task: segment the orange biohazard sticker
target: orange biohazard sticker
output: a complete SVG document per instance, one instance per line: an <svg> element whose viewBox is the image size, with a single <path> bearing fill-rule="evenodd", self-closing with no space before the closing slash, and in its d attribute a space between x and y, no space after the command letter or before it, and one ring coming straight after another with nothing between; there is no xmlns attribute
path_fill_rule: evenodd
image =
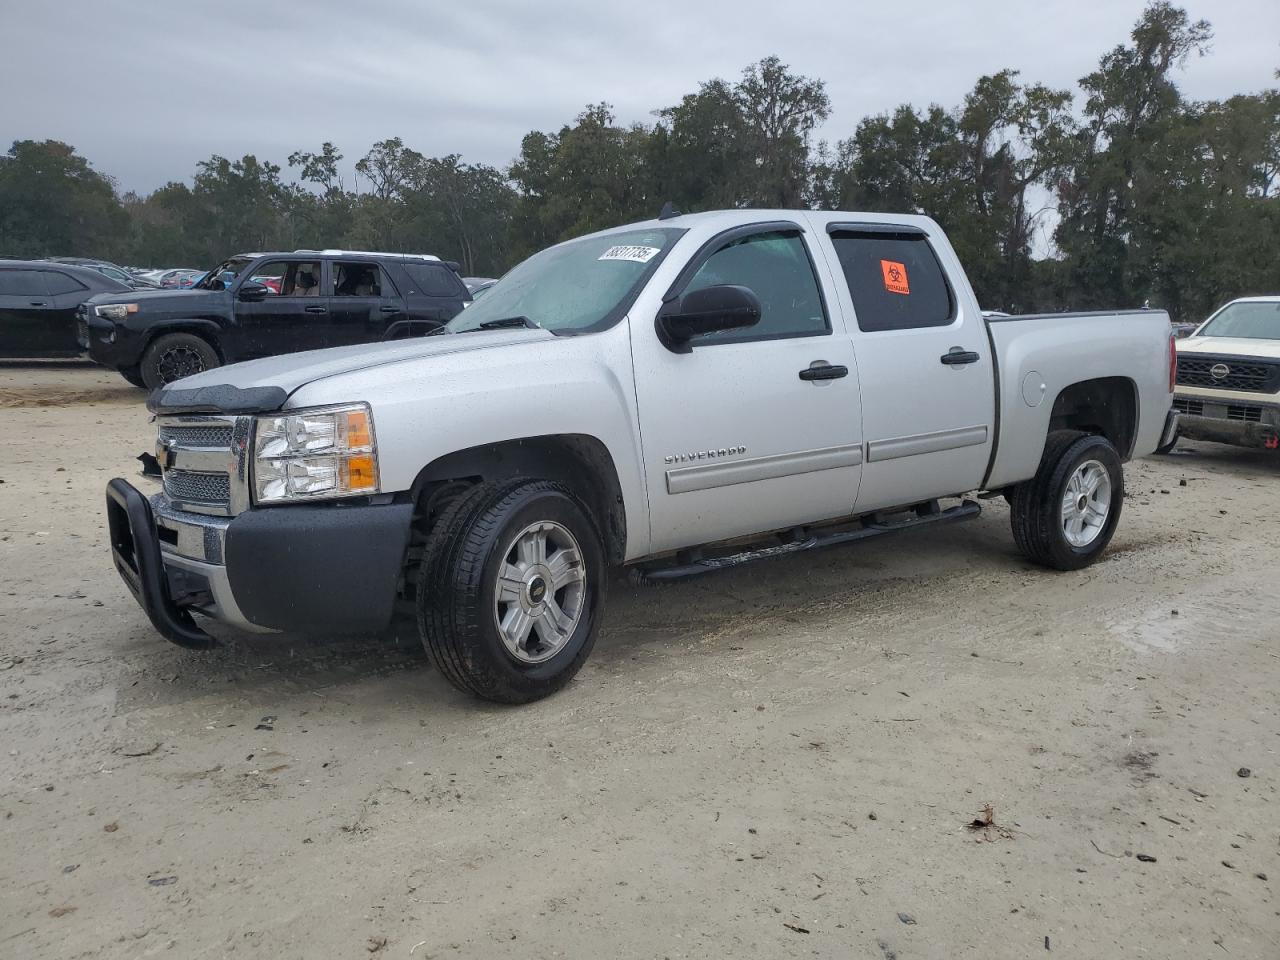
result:
<svg viewBox="0 0 1280 960"><path fill-rule="evenodd" d="M909 282L906 267L903 263L881 259L880 261L885 289L893 293L909 295Z"/></svg>

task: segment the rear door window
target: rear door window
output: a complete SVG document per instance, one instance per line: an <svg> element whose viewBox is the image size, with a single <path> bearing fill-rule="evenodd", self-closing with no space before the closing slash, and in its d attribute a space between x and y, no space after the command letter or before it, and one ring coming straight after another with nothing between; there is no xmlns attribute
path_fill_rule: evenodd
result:
<svg viewBox="0 0 1280 960"><path fill-rule="evenodd" d="M377 263L339 261L332 264L333 297L376 297L395 296L396 292Z"/></svg>
<svg viewBox="0 0 1280 960"><path fill-rule="evenodd" d="M43 271L17 269L15 270L0 270L0 296L29 297L43 297L49 295Z"/></svg>
<svg viewBox="0 0 1280 960"><path fill-rule="evenodd" d="M838 256L856 312L859 329L865 332L916 329L950 325L955 315L954 294L925 234L862 233L851 230L834 232L831 239Z"/></svg>
<svg viewBox="0 0 1280 960"><path fill-rule="evenodd" d="M431 297L459 297L465 292L465 288L449 268L443 265L429 262L404 262L403 266L414 287L408 292Z"/></svg>

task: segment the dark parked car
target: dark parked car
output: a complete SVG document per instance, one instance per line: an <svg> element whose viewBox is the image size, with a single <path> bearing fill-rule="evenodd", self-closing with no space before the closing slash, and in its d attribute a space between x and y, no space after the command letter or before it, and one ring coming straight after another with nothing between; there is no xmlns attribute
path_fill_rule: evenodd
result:
<svg viewBox="0 0 1280 960"><path fill-rule="evenodd" d="M48 261L82 267L91 270L134 289L158 289L160 285L157 281L130 272L112 262L80 257L49 257Z"/></svg>
<svg viewBox="0 0 1280 960"><path fill-rule="evenodd" d="M90 296L100 293L128 293L128 287L92 270L65 264L40 261L0 260L0 359L64 358L79 356L84 352L77 342L76 317L78 307Z"/></svg>
<svg viewBox="0 0 1280 960"><path fill-rule="evenodd" d="M160 286L165 289L173 289L182 287L180 282L184 277L199 278L204 277L204 272L193 268L177 268L163 271L156 279Z"/></svg>
<svg viewBox="0 0 1280 960"><path fill-rule="evenodd" d="M462 310L471 297L452 265L432 256L336 250L241 254L212 269L193 289L95 297L82 307L84 342L94 360L119 371L130 382L150 389L219 365L278 354L422 335L437 329Z"/></svg>

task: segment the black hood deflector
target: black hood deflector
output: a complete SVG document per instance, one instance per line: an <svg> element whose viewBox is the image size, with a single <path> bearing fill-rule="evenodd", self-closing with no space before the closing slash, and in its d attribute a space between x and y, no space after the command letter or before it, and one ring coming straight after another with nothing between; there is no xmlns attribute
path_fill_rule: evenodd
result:
<svg viewBox="0 0 1280 960"><path fill-rule="evenodd" d="M148 410L157 415L186 414L243 414L271 412L281 409L289 394L284 388L277 386L265 386L242 388L224 384L190 389L161 388L151 393L146 404Z"/></svg>

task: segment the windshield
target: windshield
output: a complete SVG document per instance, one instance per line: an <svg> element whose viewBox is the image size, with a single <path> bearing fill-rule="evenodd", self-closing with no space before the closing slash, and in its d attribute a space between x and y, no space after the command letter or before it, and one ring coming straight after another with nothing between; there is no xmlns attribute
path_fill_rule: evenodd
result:
<svg viewBox="0 0 1280 960"><path fill-rule="evenodd" d="M1212 318L1200 332L1198 336L1229 337L1255 339L1280 340L1280 302L1238 302L1227 305Z"/></svg>
<svg viewBox="0 0 1280 960"><path fill-rule="evenodd" d="M544 250L515 267L448 324L448 332L456 333L479 329L482 324L524 316L542 328L558 334L584 333L604 329L621 319L643 285L684 230L673 228L653 228L614 233L572 241Z"/></svg>
<svg viewBox="0 0 1280 960"><path fill-rule="evenodd" d="M194 285L194 289L213 290L221 290L228 289L235 278L253 262L253 258L241 257L236 257L219 264L215 269L206 274L200 282Z"/></svg>

